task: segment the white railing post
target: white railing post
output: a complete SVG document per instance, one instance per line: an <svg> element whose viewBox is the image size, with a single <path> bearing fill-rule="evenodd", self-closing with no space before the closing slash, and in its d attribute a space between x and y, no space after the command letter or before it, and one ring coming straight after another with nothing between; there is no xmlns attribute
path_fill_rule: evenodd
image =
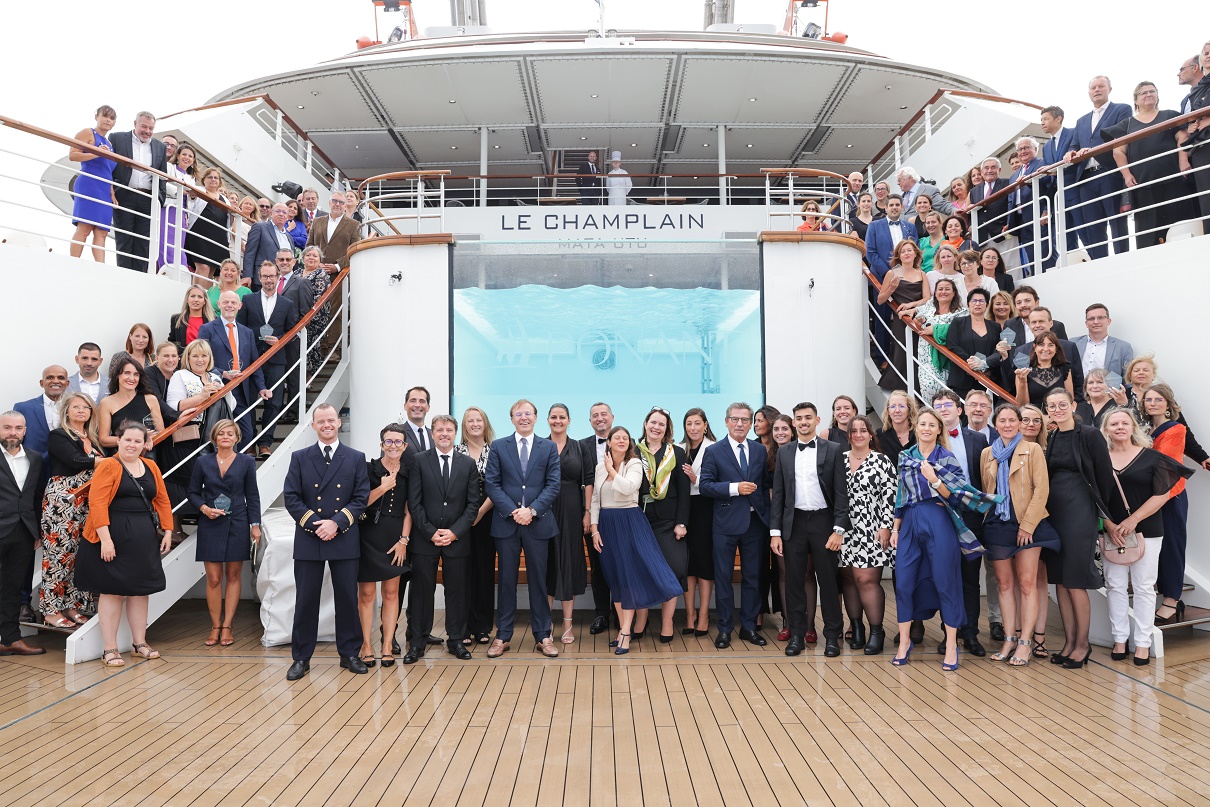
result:
<svg viewBox="0 0 1210 807"><path fill-rule="evenodd" d="M300 359L298 371L299 377L299 399L297 404L298 410L298 423L306 423L307 396L308 382L307 376L308 364L308 351L307 328L303 327L298 334Z"/></svg>
<svg viewBox="0 0 1210 807"><path fill-rule="evenodd" d="M309 175L311 174L313 169L313 144L310 140L306 141L305 158L305 169Z"/></svg>
<svg viewBox="0 0 1210 807"><path fill-rule="evenodd" d="M345 278L342 282L342 300L341 323L341 344L342 358L347 357L349 346L348 342L349 332L349 317L351 306L349 277L347 274Z"/></svg>
<svg viewBox="0 0 1210 807"><path fill-rule="evenodd" d="M1036 275L1041 274L1040 270L1043 259L1042 254L1042 236L1040 186L1041 178L1035 178L1031 180L1032 196L1031 204L1032 212L1032 238L1033 242L1031 274Z"/></svg>
<svg viewBox="0 0 1210 807"><path fill-rule="evenodd" d="M157 174L151 174L149 231L148 252L148 274L158 274L157 266L160 254L160 225L162 213L159 192L162 180Z"/></svg>
<svg viewBox="0 0 1210 807"><path fill-rule="evenodd" d="M901 137L897 134L893 141L894 145L894 149L895 165L896 169L902 167L902 162Z"/></svg>
<svg viewBox="0 0 1210 807"><path fill-rule="evenodd" d="M923 111L924 134L925 132L924 140L926 141L933 135L932 118L932 114L931 107L926 106Z"/></svg>
<svg viewBox="0 0 1210 807"><path fill-rule="evenodd" d="M1056 188L1054 208L1051 220L1051 231L1055 240L1055 249L1057 253L1056 266L1063 266L1066 260L1067 228L1065 194L1065 166L1061 164L1056 173Z"/></svg>
<svg viewBox="0 0 1210 807"><path fill-rule="evenodd" d="M284 113L280 110L276 110L275 125L275 142L280 145L283 143Z"/></svg>
<svg viewBox="0 0 1210 807"><path fill-rule="evenodd" d="M916 359L915 351L912 349L914 340L915 333L909 324L905 323L904 344L904 348L906 357L905 366L905 375L906 387L909 397L915 396L915 370L914 366ZM894 316L898 316L897 312Z"/></svg>

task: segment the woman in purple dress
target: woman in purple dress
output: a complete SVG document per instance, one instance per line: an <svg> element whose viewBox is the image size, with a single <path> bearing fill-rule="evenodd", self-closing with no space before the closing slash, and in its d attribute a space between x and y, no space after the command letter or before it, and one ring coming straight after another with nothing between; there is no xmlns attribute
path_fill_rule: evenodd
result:
<svg viewBox="0 0 1210 807"><path fill-rule="evenodd" d="M86 240L91 233L93 258L99 264L105 261L105 242L112 225L114 197L111 182L112 173L116 163L112 160L74 147L69 150L69 160L81 163L81 173L76 176L71 190L74 199L72 224L76 227L69 250L72 257L81 257ZM97 109L95 117L96 127L81 130L74 139L90 143L103 150L112 152L112 146L106 136L116 122L116 112L112 106L103 105Z"/></svg>

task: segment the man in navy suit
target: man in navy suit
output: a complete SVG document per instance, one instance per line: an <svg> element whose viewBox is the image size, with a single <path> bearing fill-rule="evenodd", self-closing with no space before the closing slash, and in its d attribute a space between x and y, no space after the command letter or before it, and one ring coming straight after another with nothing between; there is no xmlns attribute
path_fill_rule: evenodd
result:
<svg viewBox="0 0 1210 807"><path fill-rule="evenodd" d="M319 442L292 454L282 491L286 508L296 523L293 550L296 592L292 638L292 663L286 680L299 680L308 670L317 640L321 592L326 563L330 571L335 609L335 633L341 667L358 674L368 673L368 667L358 654L363 641L357 607L357 576L360 552L358 521L367 504L370 490L365 454L339 443L340 422L336 408L323 403L313 410L312 423Z"/></svg>
<svg viewBox="0 0 1210 807"><path fill-rule="evenodd" d="M485 473L485 491L493 503L490 533L495 540L498 557L498 575L497 634L487 653L488 658L498 658L508 650L514 630L520 557L524 548L531 615L531 629L543 655L557 658L558 652L550 637L550 611L546 589L548 551L550 541L560 530L551 509L559 493L561 481L558 451L552 441L534 435L537 407L529 400L519 400L510 408L510 417L516 430L513 435L495 440L492 444Z"/></svg>
<svg viewBox="0 0 1210 807"><path fill-rule="evenodd" d="M68 388L69 383L67 370L63 366L51 365L44 369L39 384L42 390L42 395L15 404L13 408L24 416L26 427L23 444L26 449L35 451L42 456L44 470L48 469L48 439L50 431L59 426L58 408L61 397Z"/></svg>
<svg viewBox="0 0 1210 807"><path fill-rule="evenodd" d="M993 156L985 159L980 170L985 181L971 190L971 203L980 205L972 221L972 241L981 247L989 246L993 240L997 242L1004 240L1004 231L1007 225L1008 198L1004 196L984 206L984 201L1000 191L1008 187L1010 181L1000 178L1001 164L999 159Z"/></svg>
<svg viewBox="0 0 1210 807"><path fill-rule="evenodd" d="M765 449L759 441L746 439L752 423L752 408L747 403L737 402L728 407L726 419L729 437L707 447L704 453L699 481L700 494L714 498L713 536L718 632L714 646L720 649L729 648L733 626L734 596L732 583L735 555L739 549L741 572L740 639L762 647L768 643L756 629L756 621L760 608L759 587L761 544L769 540L769 495L763 483L767 457Z"/></svg>
<svg viewBox="0 0 1210 807"><path fill-rule="evenodd" d="M1073 212L1074 221L1079 230L1079 237L1092 260L1109 255L1106 220L1113 217L1109 223L1113 236L1115 253L1125 253L1128 249L1127 226L1126 217L1120 215L1120 193L1126 188L1121 173L1117 171L1111 154L1106 153L1097 157L1086 159L1076 164L1076 178L1082 182L1078 187L1079 204ZM1131 116L1132 112L1130 105L1109 102L1109 95L1113 87L1106 76L1096 76L1089 82L1088 93L1095 109L1077 120L1073 148L1065 156L1066 162L1083 157L1091 150L1103 146L1106 142L1100 133L1102 129L1118 123Z"/></svg>
<svg viewBox="0 0 1210 807"><path fill-rule="evenodd" d="M1064 112L1060 107L1052 105L1041 111L1041 129L1050 139L1043 145L1041 155L1043 163L1049 167L1064 163L1064 156L1074 148L1075 129L1063 127ZM1064 192L1066 249L1070 252L1078 248L1078 231L1074 223L1072 209L1078 202L1078 189L1072 187L1076 181L1076 166L1064 165L1057 168L1063 173ZM1056 209L1058 181L1055 177L1047 177L1042 186L1051 203L1052 217ZM1051 226L1050 230L1052 244L1051 257L1043 262L1043 268L1048 269L1054 266L1057 260L1056 241L1058 227Z"/></svg>
<svg viewBox="0 0 1210 807"><path fill-rule="evenodd" d="M277 294L278 280L276 265L266 261L259 269L260 292L246 295L237 316L237 321L247 326L254 336L258 355L265 353L283 337L299 321L299 314L293 302ZM285 384L278 384L288 369L289 350L285 347L270 357L262 369L265 385L271 389L261 412L261 428L266 430L257 442L260 456L268 456L271 452L273 433L271 425L283 406ZM291 371L297 376L297 367ZM297 402L291 404L296 408Z"/></svg>
<svg viewBox="0 0 1210 807"><path fill-rule="evenodd" d="M876 219L868 226L866 239L867 255L871 271L881 282L889 271L894 249L901 240L909 240L915 243L918 237L914 225L902 217L903 201L899 194L891 194L886 199L887 216L883 218ZM875 313L871 313L871 325L877 345L882 349L882 353L873 357L880 364L887 361L892 352L892 342L890 323L893 315L889 304L877 304L877 292L871 283L869 290L870 301L875 307Z"/></svg>
<svg viewBox="0 0 1210 807"><path fill-rule="evenodd" d="M258 222L252 225L247 236L242 269L242 277L250 279L254 291L259 290L260 283L257 269L266 261L275 262L279 250L288 250L293 254L294 245L290 234L284 229L289 217L289 210L284 203L276 203L273 208L270 220Z"/></svg>
<svg viewBox="0 0 1210 807"><path fill-rule="evenodd" d="M310 283L306 281L301 272L296 270L296 263L292 249L279 249L275 258L279 278L277 292L282 298L293 301L300 319L306 315L314 305L315 295ZM300 385L299 374L296 369L287 373L284 401L293 401L298 397ZM301 352L301 339L296 339L291 341L286 350L286 367L292 367L299 360ZM297 407L289 407L279 422L289 424L296 424L298 420Z"/></svg>
<svg viewBox="0 0 1210 807"><path fill-rule="evenodd" d="M242 304L239 297L233 290L221 293L219 300L220 316L199 328L198 339L205 339L211 348L214 358L215 371L220 373L225 381L229 381L241 375L259 355L255 346L257 337L251 329L236 320ZM258 369L250 374L246 374L241 384L235 388L236 411L231 414L233 418L248 409L257 397L268 400L272 394L266 387L262 371ZM255 418L250 411L237 419L241 434L241 449L249 445L254 435Z"/></svg>
<svg viewBox="0 0 1210 807"><path fill-rule="evenodd" d="M152 203L152 173L135 169L124 163L117 163L113 171L113 189L117 202L113 218L118 266L147 273ZM164 143L153 138L156 119L150 112L142 111L137 114L132 131L111 134L109 138L115 153L156 171L167 172L167 150ZM161 178L156 204L162 205L165 198L166 184Z"/></svg>
<svg viewBox="0 0 1210 807"><path fill-rule="evenodd" d="M1034 215L1033 205L1034 191L1032 183L1026 183L1010 192L1009 197L1010 211L1008 217L1009 231L1016 235L1020 244L1020 252L1023 277L1029 277L1036 273L1038 268L1034 264L1035 251L1033 227ZM1010 178L1010 185L1043 169L1045 164L1038 154L1039 146L1034 138L1026 136L1018 139L1014 145L1021 165ZM1049 241L1050 236L1044 219L1040 226L1039 245ZM1041 215L1047 215L1044 207ZM1044 180L1038 180L1040 186Z"/></svg>

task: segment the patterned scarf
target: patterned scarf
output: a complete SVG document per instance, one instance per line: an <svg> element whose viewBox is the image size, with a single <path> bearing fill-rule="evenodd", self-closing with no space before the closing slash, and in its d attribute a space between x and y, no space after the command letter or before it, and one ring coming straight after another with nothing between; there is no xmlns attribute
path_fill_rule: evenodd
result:
<svg viewBox="0 0 1210 807"><path fill-rule="evenodd" d="M657 465L655 455L649 448L644 441L640 441L637 445L650 489L648 494L644 497L646 501L659 501L665 498L669 489L670 478L676 466L674 448L668 444L663 457Z"/></svg>
<svg viewBox="0 0 1210 807"><path fill-rule="evenodd" d="M998 464L996 487L996 494L1004 498L996 504L995 511L997 517L1006 522L1012 519L1012 511L1009 481L1012 457L1016 448L1023 438L1019 431L1009 444L1004 445L1002 438L994 439L991 444L992 456Z"/></svg>
<svg viewBox="0 0 1210 807"><path fill-rule="evenodd" d="M987 552L975 536L965 525L953 508L958 507L974 512L985 513L1002 500L1001 496L982 492L970 486L966 481L961 466L955 456L937 456L930 461L940 482L949 490L949 498L940 500L948 511L958 536L962 554L968 559L980 556ZM901 452L899 459L899 467L901 478L905 469L917 474L925 460L917 444ZM896 510L904 503L904 487L900 484L896 498Z"/></svg>

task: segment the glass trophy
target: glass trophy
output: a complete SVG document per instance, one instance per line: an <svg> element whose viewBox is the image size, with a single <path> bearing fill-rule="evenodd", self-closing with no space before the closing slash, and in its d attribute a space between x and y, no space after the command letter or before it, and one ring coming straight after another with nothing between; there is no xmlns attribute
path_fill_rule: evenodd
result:
<svg viewBox="0 0 1210 807"><path fill-rule="evenodd" d="M230 514L231 510L231 499L227 496L221 494L214 499L214 508L221 510L226 514Z"/></svg>
<svg viewBox="0 0 1210 807"><path fill-rule="evenodd" d="M976 361L977 365L975 369L982 372L988 369L988 364L987 357L983 354L978 352L972 356Z"/></svg>
<svg viewBox="0 0 1210 807"><path fill-rule="evenodd" d="M1014 366L1018 369L1024 369L1029 367L1030 357L1025 353L1019 353L1014 355L1012 359Z"/></svg>
<svg viewBox="0 0 1210 807"><path fill-rule="evenodd" d="M273 336L273 328L270 324L266 324L260 327L259 332L260 337L263 341L267 337Z"/></svg>
<svg viewBox="0 0 1210 807"><path fill-rule="evenodd" d="M1122 376L1113 372L1111 372L1106 375L1105 382L1108 388L1113 389L1117 389L1123 386L1123 380Z"/></svg>
<svg viewBox="0 0 1210 807"><path fill-rule="evenodd" d="M1000 340L1006 342L1010 348L1016 346L1016 342L1017 334L1011 328L1005 328L1000 335Z"/></svg>
<svg viewBox="0 0 1210 807"><path fill-rule="evenodd" d="M155 429L155 425L153 417L149 414L144 416L141 420L142 424L148 429L154 431Z"/></svg>

